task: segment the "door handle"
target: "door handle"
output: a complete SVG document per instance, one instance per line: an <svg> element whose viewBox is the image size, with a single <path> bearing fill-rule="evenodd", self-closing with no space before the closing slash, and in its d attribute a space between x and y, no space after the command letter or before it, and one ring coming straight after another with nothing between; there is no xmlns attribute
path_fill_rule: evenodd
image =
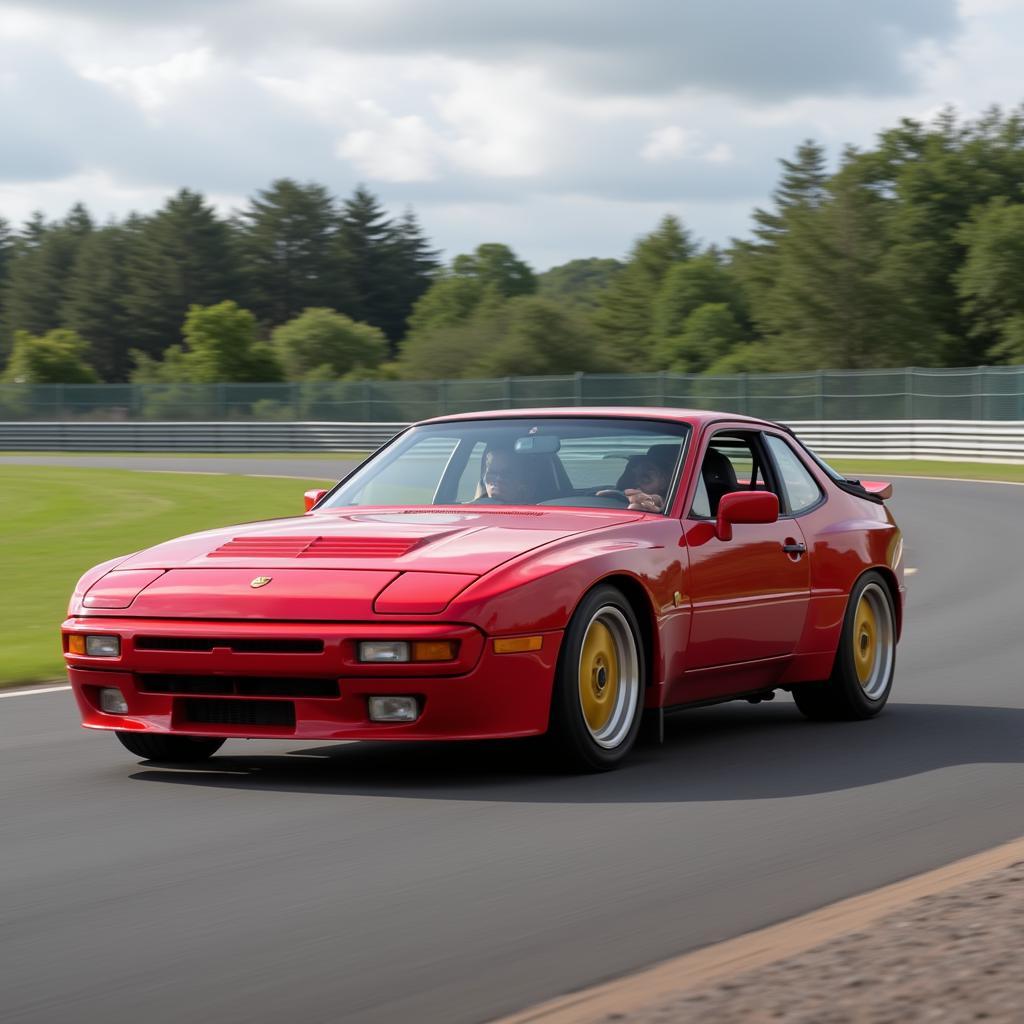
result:
<svg viewBox="0 0 1024 1024"><path fill-rule="evenodd" d="M805 553L807 549L805 544L801 542L788 542L782 545L782 550L786 553L792 555L801 555Z"/></svg>

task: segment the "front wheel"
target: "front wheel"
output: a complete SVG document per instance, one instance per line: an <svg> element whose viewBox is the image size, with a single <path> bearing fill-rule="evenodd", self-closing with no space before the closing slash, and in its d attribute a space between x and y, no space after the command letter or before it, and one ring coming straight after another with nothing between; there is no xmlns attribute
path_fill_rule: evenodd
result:
<svg viewBox="0 0 1024 1024"><path fill-rule="evenodd" d="M609 771L623 760L635 743L640 728L645 672L644 654L635 613L620 591L612 586L599 586L587 594L572 617L564 639L558 666L552 702L550 739L560 760L575 771Z"/></svg>
<svg viewBox="0 0 1024 1024"><path fill-rule="evenodd" d="M892 598L885 582L876 572L868 572L859 579L852 589L832 673L827 681L793 686L792 695L800 711L810 719L865 719L880 713L891 692L895 664L896 628Z"/></svg>
<svg viewBox="0 0 1024 1024"><path fill-rule="evenodd" d="M223 738L196 738L183 736L117 731L116 736L123 746L138 757L148 760L170 763L194 763L204 761L213 755L225 742Z"/></svg>

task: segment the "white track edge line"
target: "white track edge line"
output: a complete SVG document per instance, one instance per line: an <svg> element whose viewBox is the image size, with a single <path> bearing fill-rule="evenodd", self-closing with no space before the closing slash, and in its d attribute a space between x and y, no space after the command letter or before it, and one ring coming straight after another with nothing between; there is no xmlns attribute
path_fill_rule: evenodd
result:
<svg viewBox="0 0 1024 1024"><path fill-rule="evenodd" d="M37 694L49 693L61 691L67 691L71 689L71 685L59 685L61 686L39 687L14 690L0 691L0 699Z"/></svg>

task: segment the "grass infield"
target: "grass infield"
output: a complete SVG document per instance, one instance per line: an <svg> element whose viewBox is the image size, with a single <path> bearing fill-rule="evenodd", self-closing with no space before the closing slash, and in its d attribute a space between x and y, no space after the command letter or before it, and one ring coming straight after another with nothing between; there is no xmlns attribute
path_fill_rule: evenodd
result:
<svg viewBox="0 0 1024 1024"><path fill-rule="evenodd" d="M303 490L326 484L316 480L257 479L240 476L167 475L120 470L22 466L0 466L0 565L3 573L4 611L0 621L0 687L58 678L64 674L58 633L74 583L84 570L102 561L187 533L219 526L301 513Z"/></svg>
<svg viewBox="0 0 1024 1024"><path fill-rule="evenodd" d="M827 459L828 463L841 473L856 478L860 477L886 479L890 476L919 476L942 477L985 481L1024 482L1024 464L990 464L969 462L914 460Z"/></svg>

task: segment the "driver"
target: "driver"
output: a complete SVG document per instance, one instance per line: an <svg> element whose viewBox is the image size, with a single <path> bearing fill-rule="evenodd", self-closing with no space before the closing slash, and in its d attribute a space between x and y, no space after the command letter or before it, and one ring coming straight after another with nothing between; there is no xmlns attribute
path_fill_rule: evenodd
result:
<svg viewBox="0 0 1024 1024"><path fill-rule="evenodd" d="M529 487L527 467L524 458L508 448L488 448L483 455L481 480L475 500L480 501L487 499L504 504L529 504Z"/></svg>
<svg viewBox="0 0 1024 1024"><path fill-rule="evenodd" d="M670 472L659 460L649 455L635 455L628 460L624 471L617 482L617 489L627 496L629 509L650 512L660 512L664 510L665 496L668 492ZM615 492L599 491L598 496L613 496Z"/></svg>

